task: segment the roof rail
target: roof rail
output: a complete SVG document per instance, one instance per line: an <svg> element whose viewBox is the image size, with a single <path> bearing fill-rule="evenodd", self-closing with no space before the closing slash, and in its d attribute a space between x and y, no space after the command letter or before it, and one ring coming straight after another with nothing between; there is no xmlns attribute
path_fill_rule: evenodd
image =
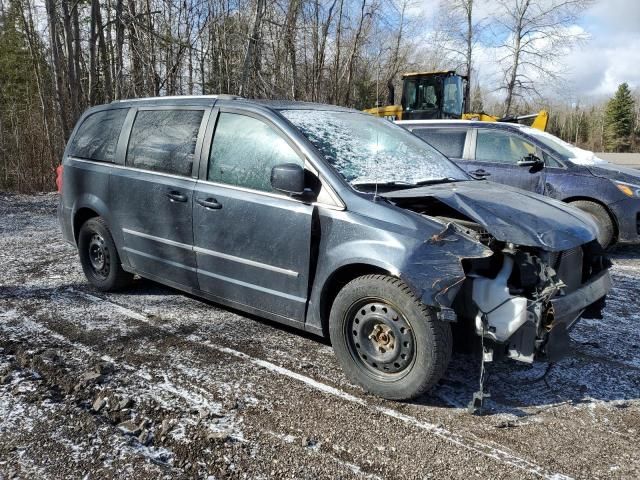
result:
<svg viewBox="0 0 640 480"><path fill-rule="evenodd" d="M141 101L160 100L167 100L190 99L220 99L229 100L242 99L243 97L235 95L227 94L218 94L214 95L185 95L167 96L145 97L126 99L115 100L110 103L129 102Z"/></svg>

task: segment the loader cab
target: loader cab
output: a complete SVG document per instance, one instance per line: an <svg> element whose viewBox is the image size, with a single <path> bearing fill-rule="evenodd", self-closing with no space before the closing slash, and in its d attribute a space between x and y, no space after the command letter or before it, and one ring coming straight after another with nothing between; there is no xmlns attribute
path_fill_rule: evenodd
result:
<svg viewBox="0 0 640 480"><path fill-rule="evenodd" d="M433 119L460 119L465 111L464 98L465 85L467 81L466 77L457 74L453 71L444 72L412 73L403 75L403 87L401 103L403 120Z"/></svg>

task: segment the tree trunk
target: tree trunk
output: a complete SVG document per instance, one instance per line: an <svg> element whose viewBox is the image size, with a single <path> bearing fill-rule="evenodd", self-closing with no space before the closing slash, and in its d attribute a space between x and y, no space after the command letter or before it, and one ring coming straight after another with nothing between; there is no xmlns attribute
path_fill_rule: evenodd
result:
<svg viewBox="0 0 640 480"><path fill-rule="evenodd" d="M139 39L137 27L136 2L135 0L129 0L128 3L129 14L131 19L128 23L129 49L131 75L132 77L131 88L133 97L137 97L141 95L143 90L142 67L142 58L140 54L141 45Z"/></svg>
<svg viewBox="0 0 640 480"><path fill-rule="evenodd" d="M473 25L472 21L473 7L473 0L466 0L465 6L467 26L466 41L466 69L467 81L464 90L464 106L463 113L469 112L471 103L471 93L472 62L473 44Z"/></svg>
<svg viewBox="0 0 640 480"><path fill-rule="evenodd" d="M103 100L106 102L111 102L113 90L112 83L112 79L106 42L100 7L98 0L92 0L92 9L94 10L96 18L95 18L98 36L98 46L100 54L100 61L102 68L102 75L104 79L103 92Z"/></svg>
<svg viewBox="0 0 640 480"><path fill-rule="evenodd" d="M98 15L97 11L99 8L97 1L92 0L91 5L90 25L89 48L89 105L96 105L97 92L96 92L98 81L98 74L96 54L97 31Z"/></svg>
<svg viewBox="0 0 640 480"><path fill-rule="evenodd" d="M505 101L504 117L510 115L512 110L515 91L517 86L518 74L518 70L520 66L520 56L522 47L521 44L523 36L523 21L531 0L526 0L522 8L518 13L518 19L513 33L515 41L513 52L513 64L510 73L506 89L507 93Z"/></svg>
<svg viewBox="0 0 640 480"><path fill-rule="evenodd" d="M250 76L253 76L256 62L254 58L256 50L258 46L262 19L264 14L265 0L256 0L256 8L253 23L250 32L250 36L248 40L246 52L243 63L241 79L238 90L239 96L245 96L249 88L249 82Z"/></svg>
<svg viewBox="0 0 640 480"><path fill-rule="evenodd" d="M61 57L59 44L57 36L58 18L55 4L55 0L46 0L46 8L48 20L49 33L52 53L54 77L55 77L55 89L56 103L58 104L59 112L60 122L65 139L68 138L70 131L69 124L68 111L66 101L64 94L64 82L62 74Z"/></svg>
<svg viewBox="0 0 640 480"><path fill-rule="evenodd" d="M115 63L116 65L115 90L115 98L118 99L122 98L123 94L123 55L124 33L124 24L122 16L123 8L123 0L116 0L115 17L116 47Z"/></svg>
<svg viewBox="0 0 640 480"><path fill-rule="evenodd" d="M76 121L79 114L80 107L78 101L78 93L80 89L78 78L80 73L76 71L74 44L74 36L72 28L72 20L68 0L62 0L61 4L63 12L63 23L65 36L67 63L68 93L71 106L70 110L72 123Z"/></svg>
<svg viewBox="0 0 640 480"><path fill-rule="evenodd" d="M291 94L294 101L299 97L297 79L296 45L295 38L297 20L301 4L301 0L290 0L285 25L285 46L290 64L292 78L291 89Z"/></svg>
<svg viewBox="0 0 640 480"><path fill-rule="evenodd" d="M367 15L365 12L366 4L367 0L362 0L362 4L360 10L360 16L358 25L352 47L348 58L346 72L347 76L345 97L344 100L344 104L348 106L350 101L350 97L353 73L355 58L356 56L364 22Z"/></svg>
<svg viewBox="0 0 640 480"><path fill-rule="evenodd" d="M344 0L340 0L340 4L337 27L336 30L336 38L335 42L336 48L334 62L333 86L333 90L332 103L338 103L339 91L339 77L341 45L342 29L343 16L344 4Z"/></svg>

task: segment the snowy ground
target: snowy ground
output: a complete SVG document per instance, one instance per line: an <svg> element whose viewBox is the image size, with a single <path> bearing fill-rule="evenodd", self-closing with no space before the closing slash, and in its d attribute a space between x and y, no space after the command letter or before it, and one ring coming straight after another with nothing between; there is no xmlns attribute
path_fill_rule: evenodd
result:
<svg viewBox="0 0 640 480"><path fill-rule="evenodd" d="M456 355L443 381L427 396L409 404L386 401L367 395L344 378L328 345L314 337L235 312L141 279L125 293L105 294L93 290L84 279L74 249L62 241L55 216L56 195L22 196L0 194L0 478L177 478L195 477L228 478L640 478L640 247L618 248L614 255L614 287L603 321L582 321L573 332L573 356L556 365L545 382L535 381L544 371L544 364L528 369L510 364L494 368L488 385L492 394L488 416L469 416L464 408L476 387L478 366L472 357Z"/></svg>

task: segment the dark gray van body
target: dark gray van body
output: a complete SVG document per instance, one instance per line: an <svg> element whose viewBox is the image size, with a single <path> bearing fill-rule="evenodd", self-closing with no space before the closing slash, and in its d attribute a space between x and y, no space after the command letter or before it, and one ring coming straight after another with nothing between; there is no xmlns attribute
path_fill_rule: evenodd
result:
<svg viewBox="0 0 640 480"><path fill-rule="evenodd" d="M451 321L465 312L456 306L473 262L498 256L488 245L495 240L530 253L539 252L541 258L570 258L564 252L583 250L575 267L585 275L555 298L555 318L571 324L586 310L597 316L610 285L606 262L594 246L595 228L585 215L550 199L508 187L474 180L396 192L388 189L373 194L356 190L328 164L304 134L278 112L283 109L342 110L338 107L290 102L260 102L228 97L199 96L122 101L90 109L79 120L65 152L63 162L63 183L59 214L64 238L75 246L80 228L90 217L101 216L109 226L125 270L196 295L318 334L326 336L331 303L342 286L358 276L379 272L402 279L423 303L436 309L442 321ZM303 161L306 172L319 184L313 199L262 191L207 180L207 164L219 112L237 113L260 120L272 127ZM131 166L126 157L136 115L158 109L202 112L194 143L192 168L187 172L172 174ZM74 139L85 120L100 112L123 109L124 120L106 161L75 155Z"/></svg>

